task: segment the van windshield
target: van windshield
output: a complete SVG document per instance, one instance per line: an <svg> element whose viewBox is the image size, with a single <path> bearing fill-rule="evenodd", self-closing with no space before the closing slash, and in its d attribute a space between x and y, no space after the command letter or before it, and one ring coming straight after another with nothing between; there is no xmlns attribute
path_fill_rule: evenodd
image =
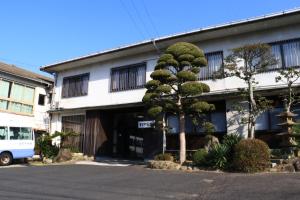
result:
<svg viewBox="0 0 300 200"><path fill-rule="evenodd" d="M19 127L10 127L9 130L9 139L12 140L32 140L32 130L31 128Z"/></svg>

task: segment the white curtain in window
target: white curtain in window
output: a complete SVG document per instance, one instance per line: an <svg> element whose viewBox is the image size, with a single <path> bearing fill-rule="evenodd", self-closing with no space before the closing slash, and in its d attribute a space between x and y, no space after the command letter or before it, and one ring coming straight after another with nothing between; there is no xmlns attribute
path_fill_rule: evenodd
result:
<svg viewBox="0 0 300 200"><path fill-rule="evenodd" d="M24 86L17 84L13 84L12 88L11 97L13 100L18 101L22 101L23 92L24 88Z"/></svg>
<svg viewBox="0 0 300 200"><path fill-rule="evenodd" d="M168 132L171 133L176 134L174 133L179 133L179 120L177 116L173 115L169 116L168 115L167 122L168 128Z"/></svg>
<svg viewBox="0 0 300 200"><path fill-rule="evenodd" d="M5 100L1 100L0 98L0 109L3 110L7 110L7 103L9 103Z"/></svg>
<svg viewBox="0 0 300 200"><path fill-rule="evenodd" d="M33 103L34 101L34 88L33 88L28 87L24 88L23 98L22 101L29 103Z"/></svg>
<svg viewBox="0 0 300 200"><path fill-rule="evenodd" d="M120 75L118 70L112 72L112 78L111 76L112 82L112 88L111 86L112 90L117 90L119 86L119 80L120 76L119 78Z"/></svg>
<svg viewBox="0 0 300 200"><path fill-rule="evenodd" d="M206 57L208 65L205 67L200 68L199 79L207 79L212 77L215 72L219 71L223 63L223 54L222 52L218 52L216 53L210 53L206 54Z"/></svg>
<svg viewBox="0 0 300 200"><path fill-rule="evenodd" d="M0 80L0 97L7 98L8 98L9 92L9 88L10 82L2 80L1 82Z"/></svg>
<svg viewBox="0 0 300 200"><path fill-rule="evenodd" d="M9 109L10 111L15 112L21 112L21 110L22 104L20 103L10 102Z"/></svg>
<svg viewBox="0 0 300 200"><path fill-rule="evenodd" d="M271 48L272 55L273 55L277 62L276 64L268 67L268 69L272 70L273 69L278 69L282 67L282 62L281 55L280 44L274 44L276 45L272 45Z"/></svg>
<svg viewBox="0 0 300 200"><path fill-rule="evenodd" d="M29 105L23 104L21 108L21 112L24 113L28 114L32 114L33 110L33 106Z"/></svg>
<svg viewBox="0 0 300 200"><path fill-rule="evenodd" d="M294 41L296 42L289 42L282 45L284 57L285 65L285 67L293 67L300 66L300 42L298 41Z"/></svg>
<svg viewBox="0 0 300 200"><path fill-rule="evenodd" d="M137 87L141 87L144 86L145 82L146 82L145 77L145 71L146 67L144 66L140 67L137 68L137 73L136 80L137 78L136 83Z"/></svg>

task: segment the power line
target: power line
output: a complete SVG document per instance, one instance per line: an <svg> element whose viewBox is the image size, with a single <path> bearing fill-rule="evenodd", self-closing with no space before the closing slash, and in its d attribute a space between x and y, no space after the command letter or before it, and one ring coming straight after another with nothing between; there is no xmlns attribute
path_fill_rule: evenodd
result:
<svg viewBox="0 0 300 200"><path fill-rule="evenodd" d="M139 19L142 24L143 28L144 26L145 31L149 38L150 36L151 38L151 34L150 34L147 26L146 23L145 24L143 18L140 14L140 13L136 7L134 2L135 1L131 0L131 3L134 10L138 19Z"/></svg>
<svg viewBox="0 0 300 200"><path fill-rule="evenodd" d="M123 1L124 0L120 0L121 4L123 8L126 12L134 25L137 30L142 37L142 39L145 39L145 35L144 34L141 30L139 26L137 24L134 18L131 14L126 6Z"/></svg>
<svg viewBox="0 0 300 200"><path fill-rule="evenodd" d="M144 1L145 0L141 0L143 6L147 16L148 16L150 23L152 27L155 32L156 37L158 37L159 36L158 31L152 19L151 15L150 15L146 5Z"/></svg>
<svg viewBox="0 0 300 200"><path fill-rule="evenodd" d="M22 67L28 66L31 67L36 67L37 65L24 62L16 60L6 58L0 57L0 60L7 62L11 62L9 64L15 65L14 64L18 65L18 64L22 65Z"/></svg>

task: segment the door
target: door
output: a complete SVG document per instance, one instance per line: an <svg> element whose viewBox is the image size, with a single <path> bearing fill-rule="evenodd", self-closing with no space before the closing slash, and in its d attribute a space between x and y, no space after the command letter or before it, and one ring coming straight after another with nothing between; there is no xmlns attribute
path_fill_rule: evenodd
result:
<svg viewBox="0 0 300 200"><path fill-rule="evenodd" d="M135 114L133 113L129 113L131 114L119 114L118 117L116 129L117 134L117 141L116 145L117 149L116 155L119 157L131 159L142 158L143 156L143 137L142 132L138 130L137 123L137 119Z"/></svg>

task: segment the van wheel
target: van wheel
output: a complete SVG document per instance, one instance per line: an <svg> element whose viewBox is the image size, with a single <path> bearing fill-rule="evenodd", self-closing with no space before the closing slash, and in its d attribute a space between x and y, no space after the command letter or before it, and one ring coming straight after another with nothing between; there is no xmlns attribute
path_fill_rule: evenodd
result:
<svg viewBox="0 0 300 200"><path fill-rule="evenodd" d="M0 154L0 165L2 166L6 166L11 164L13 160L13 159L11 154L7 152L4 152Z"/></svg>

